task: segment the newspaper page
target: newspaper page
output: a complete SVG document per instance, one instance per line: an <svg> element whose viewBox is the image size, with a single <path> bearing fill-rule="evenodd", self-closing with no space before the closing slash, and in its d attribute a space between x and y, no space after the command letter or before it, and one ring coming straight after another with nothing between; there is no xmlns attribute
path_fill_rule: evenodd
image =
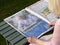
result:
<svg viewBox="0 0 60 45"><path fill-rule="evenodd" d="M45 33L51 30L52 29L51 26L49 26L47 22L41 19L35 15L34 15L23 9L24 10L22 10L11 16L3 20L6 22L20 33L26 37L29 37L34 36L38 38L39 37Z"/></svg>
<svg viewBox="0 0 60 45"><path fill-rule="evenodd" d="M27 11L30 11L30 12L32 13L32 12L37 13L39 15L43 17L50 22L57 20L57 16L52 13L52 12L49 11L49 9L48 9L48 2L45 1L45 0L41 0L41 1L39 1L34 4L33 5L29 6L26 8ZM31 12L31 11L33 11Z"/></svg>

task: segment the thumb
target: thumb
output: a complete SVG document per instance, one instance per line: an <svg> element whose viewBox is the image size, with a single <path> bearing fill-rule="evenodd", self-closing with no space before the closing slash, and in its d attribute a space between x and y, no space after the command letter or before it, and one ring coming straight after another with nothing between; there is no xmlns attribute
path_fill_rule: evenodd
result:
<svg viewBox="0 0 60 45"><path fill-rule="evenodd" d="M31 37L29 37L27 38L28 42L31 42Z"/></svg>
<svg viewBox="0 0 60 45"><path fill-rule="evenodd" d="M54 22L51 22L48 24L54 26L56 22L57 21L52 21Z"/></svg>

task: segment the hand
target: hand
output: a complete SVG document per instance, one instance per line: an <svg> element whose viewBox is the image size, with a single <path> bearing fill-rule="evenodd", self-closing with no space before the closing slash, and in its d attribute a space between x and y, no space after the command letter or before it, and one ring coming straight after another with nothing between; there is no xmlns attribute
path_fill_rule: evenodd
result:
<svg viewBox="0 0 60 45"><path fill-rule="evenodd" d="M29 37L27 38L28 42L32 43L36 43L36 42L38 39L33 36L31 37Z"/></svg>
<svg viewBox="0 0 60 45"><path fill-rule="evenodd" d="M33 44L40 45L44 45L45 43L45 42L34 37L29 37L27 38L28 42L29 42Z"/></svg>

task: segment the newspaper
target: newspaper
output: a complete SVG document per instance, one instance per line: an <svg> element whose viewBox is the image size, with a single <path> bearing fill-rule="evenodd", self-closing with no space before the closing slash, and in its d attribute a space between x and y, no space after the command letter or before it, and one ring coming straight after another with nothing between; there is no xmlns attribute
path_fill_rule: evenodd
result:
<svg viewBox="0 0 60 45"><path fill-rule="evenodd" d="M53 14L53 13L49 11L48 6L48 2L45 2L48 0L44 1L46 0L43 0L39 1L32 5L26 8L26 10L32 13L32 12L36 13L42 17L43 17L50 22L57 20L57 16Z"/></svg>
<svg viewBox="0 0 60 45"><path fill-rule="evenodd" d="M48 23L52 20L57 20L57 18L48 10L47 6L48 6L46 2L44 1L38 1L38 2L28 7L27 7L24 9L20 11L5 19L3 20L7 23L20 33L26 37L36 36L34 37L38 38L44 34L52 29L54 27L51 27ZM54 17L51 17L52 16Z"/></svg>

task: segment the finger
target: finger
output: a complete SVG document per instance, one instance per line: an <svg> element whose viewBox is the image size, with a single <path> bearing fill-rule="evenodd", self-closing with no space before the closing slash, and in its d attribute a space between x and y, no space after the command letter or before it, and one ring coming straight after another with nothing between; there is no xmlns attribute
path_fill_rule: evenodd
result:
<svg viewBox="0 0 60 45"><path fill-rule="evenodd" d="M37 37L36 39L33 35L32 37L29 37L27 38L28 42L33 43L35 43L37 41Z"/></svg>
<svg viewBox="0 0 60 45"><path fill-rule="evenodd" d="M31 42L31 37L29 37L27 38L28 42Z"/></svg>
<svg viewBox="0 0 60 45"><path fill-rule="evenodd" d="M36 42L38 39L33 36L31 38L31 43L36 43Z"/></svg>
<svg viewBox="0 0 60 45"><path fill-rule="evenodd" d="M52 22L48 24L54 26L56 22L56 21Z"/></svg>

